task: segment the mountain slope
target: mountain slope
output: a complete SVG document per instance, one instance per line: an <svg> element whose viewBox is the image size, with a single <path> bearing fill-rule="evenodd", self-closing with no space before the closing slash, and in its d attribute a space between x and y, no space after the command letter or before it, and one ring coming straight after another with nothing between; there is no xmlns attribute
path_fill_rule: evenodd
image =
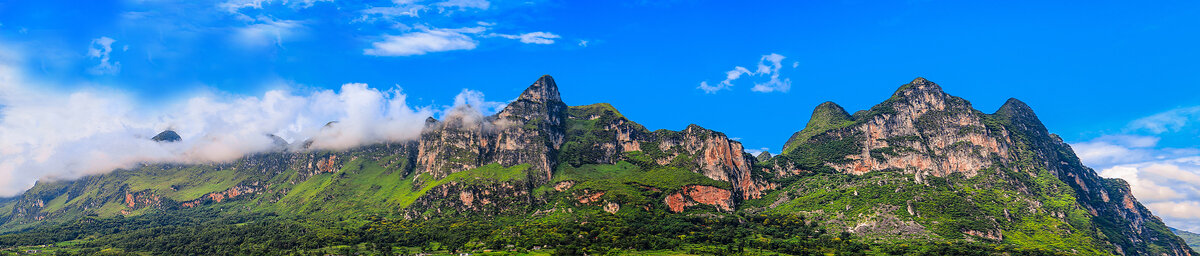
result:
<svg viewBox="0 0 1200 256"><path fill-rule="evenodd" d="M342 151L281 149L224 163L200 164L150 164L70 181L43 181L19 197L0 202L0 233L0 246L79 240L105 246L127 246L120 237L137 234L137 230L110 235L78 233L78 227L181 215L239 219L264 217L283 223L314 221L337 223L308 227L352 238L290 248L308 250L358 241L384 241L375 228L415 230L409 246L430 246L425 241L466 245L463 239L502 248L507 244L528 249L557 243L612 248L678 248L679 243L714 245L748 244L789 253L816 253L947 249L938 240L984 251L1009 252L1003 245L1045 253L1152 255L1192 255L1196 254L1133 197L1124 181L1102 178L1080 163L1069 146L1047 130L1029 107L1013 98L992 115L975 110L966 100L943 93L939 85L920 78L902 86L885 102L852 115L831 101L816 107L807 126L789 139L781 155L754 157L724 134L692 124L679 131L650 130L626 118L614 107L605 103L568 107L561 99L554 79L543 75L501 112L491 116L472 115L468 109L454 110L441 120L429 119L419 139L368 145ZM464 222L488 226L502 234L460 229ZM72 235L38 236L73 229ZM242 227L215 223L215 228L238 229Z"/></svg>

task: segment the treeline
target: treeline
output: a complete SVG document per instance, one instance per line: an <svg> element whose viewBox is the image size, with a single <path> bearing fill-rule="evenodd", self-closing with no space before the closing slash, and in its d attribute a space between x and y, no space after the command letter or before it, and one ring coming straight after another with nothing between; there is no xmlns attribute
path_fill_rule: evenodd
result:
<svg viewBox="0 0 1200 256"><path fill-rule="evenodd" d="M143 252L158 255L321 255L325 253L376 255L400 255L427 252L507 251L512 252L548 250L557 255L594 255L619 253L634 250L672 250L684 253L722 255L756 254L761 252L799 255L1058 255L1050 251L1028 250L993 244L957 243L889 244L858 241L846 232L829 232L799 215L726 215L692 216L677 214L638 214L616 215L598 211L561 216L435 219L418 221L377 217L343 220L328 220L262 215L223 216L210 210L197 210L125 218L85 219L73 223L37 228L19 233L0 236L0 247L37 245L76 240L82 240L72 251L79 254L93 254L107 248L116 248L128 252Z"/></svg>

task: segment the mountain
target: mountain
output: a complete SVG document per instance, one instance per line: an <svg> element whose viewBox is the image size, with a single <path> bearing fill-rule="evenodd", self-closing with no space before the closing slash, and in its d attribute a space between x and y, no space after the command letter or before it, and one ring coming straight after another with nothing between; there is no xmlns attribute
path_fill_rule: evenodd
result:
<svg viewBox="0 0 1200 256"><path fill-rule="evenodd" d="M553 77L542 76L495 116L479 116L468 111L452 111L441 119L428 119L418 140L371 144L339 152L290 147L281 139L275 140L281 149L222 163L200 164L151 163L71 181L42 181L20 196L0 204L0 248L56 244L68 252L85 253L113 250L158 254L351 254L350 250L370 250L374 253L494 251L523 252L543 250L566 255L661 250L684 254L730 254L752 249L788 254L848 254L1195 255L1194 251L1135 199L1124 181L1099 177L1095 171L1082 165L1070 147L1046 128L1027 105L1012 98L991 115L977 110L966 100L946 94L938 84L919 78L901 86L883 103L852 114L831 101L816 106L807 125L788 139L780 155L746 153L742 145L723 134L691 123L681 130L648 130L605 103L570 107L562 100Z"/></svg>
<svg viewBox="0 0 1200 256"><path fill-rule="evenodd" d="M156 142L177 142L182 139L175 131L171 130L168 130L161 132L150 139Z"/></svg>

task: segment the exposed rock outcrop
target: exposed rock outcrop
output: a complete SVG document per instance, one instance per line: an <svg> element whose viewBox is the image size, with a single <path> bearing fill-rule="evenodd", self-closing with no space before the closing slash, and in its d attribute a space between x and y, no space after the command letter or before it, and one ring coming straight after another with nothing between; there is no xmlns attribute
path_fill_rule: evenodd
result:
<svg viewBox="0 0 1200 256"><path fill-rule="evenodd" d="M553 167L557 165L557 153L565 138L565 123L567 108L560 98L557 86L551 76L542 77L527 89L515 100L494 116L484 117L471 116L468 112L460 115L452 114L442 121L429 122L419 141L418 164L422 173L430 173L433 177L440 178L455 172L467 170L491 163L498 163L504 166L510 166L520 164L531 164L530 175L534 184L543 184L551 179Z"/></svg>
<svg viewBox="0 0 1200 256"><path fill-rule="evenodd" d="M698 185L689 185L681 188L678 192L669 195L663 200L671 212L681 212L689 207L699 205L705 205L714 206L717 210L724 211L733 211L734 199L731 192L727 190L710 186Z"/></svg>
<svg viewBox="0 0 1200 256"><path fill-rule="evenodd" d="M1166 248L1175 255L1192 255L1179 238L1157 231L1163 224L1131 196L1127 183L1117 180L1107 180L1098 176L1094 170L1083 166L1071 148L1057 136L1049 133L1027 104L1012 98L993 114L985 114L976 110L965 100L944 93L938 85L919 77L898 89L887 101L849 116L844 109L828 101L818 106L806 128L796 134L785 144L784 157L769 161L764 169L780 178L824 168L846 173L861 174L878 171L899 170L913 174L916 182L922 184L927 176L945 177L956 173L969 178L988 168L1000 169L999 176L1008 187L1022 193L1039 193L1034 185L1012 176L1037 177L1042 169L1075 191L1070 194L1106 230L1122 230L1105 234L1120 253L1138 255L1146 254L1153 250L1149 244ZM1004 229L993 228L977 230L959 230L967 235L994 240L1004 240ZM1049 216L1066 221L1068 215L1061 210L1046 211ZM1043 211L1041 202L1029 202L1031 213ZM1005 209L1003 219L1012 220ZM816 160L820 165L804 164ZM920 214L909 209L909 214ZM1114 234L1122 237L1113 239Z"/></svg>

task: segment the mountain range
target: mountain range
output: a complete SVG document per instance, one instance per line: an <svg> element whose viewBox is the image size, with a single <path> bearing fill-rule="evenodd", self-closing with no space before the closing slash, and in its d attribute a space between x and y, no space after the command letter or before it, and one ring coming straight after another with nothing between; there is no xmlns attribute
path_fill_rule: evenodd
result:
<svg viewBox="0 0 1200 256"><path fill-rule="evenodd" d="M1068 144L1047 129L1029 106L1013 98L991 114L980 112L964 99L944 93L939 85L920 77L899 87L886 101L854 114L829 101L813 109L808 124L790 137L779 154L748 155L739 141L692 123L679 131L649 129L626 118L609 103L569 106L561 98L553 77L542 76L497 114L490 116L448 114L440 120L430 118L416 140L383 142L344 150L309 149L312 140L294 145L270 135L279 145L275 150L216 164L150 163L69 181L41 181L18 197L0 200L0 247L19 248L50 245L67 253L227 254L297 254L365 250L380 254L415 252L462 252L588 254L664 250L677 253L716 254L743 252L749 248L785 254L897 254L1196 255L1194 251L1135 198L1125 180L1104 178L1082 164ZM159 144L186 140L171 130L153 137ZM245 233L242 238L221 237Z"/></svg>

